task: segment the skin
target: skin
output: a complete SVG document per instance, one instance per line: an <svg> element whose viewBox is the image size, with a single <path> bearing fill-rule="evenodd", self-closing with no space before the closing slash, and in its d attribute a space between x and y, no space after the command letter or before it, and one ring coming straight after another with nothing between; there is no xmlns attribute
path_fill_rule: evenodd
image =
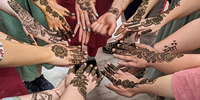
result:
<svg viewBox="0 0 200 100"><path fill-rule="evenodd" d="M127 22L131 22L143 20L154 6L159 1L157 0L142 0L142 2L133 16L130 17L127 21ZM134 35L134 32L131 32L129 36L127 32L128 32L124 27L123 29L123 24L118 28L116 33L114 33L115 36L120 35L115 39L117 40L121 40L121 39L123 40L129 38L133 33ZM138 35L134 37L136 37L135 40L137 40L139 36L140 35L136 33ZM146 6L146 7L144 6L145 4ZM144 13L141 13L142 12Z"/></svg>
<svg viewBox="0 0 200 100"><path fill-rule="evenodd" d="M58 37L56 34L58 33L50 31L46 29L33 18L32 18L30 14L18 5L16 3L16 1L14 0L2 0L1 6L0 9L1 10L7 13L16 18L22 23L22 27L23 27L25 33L29 39L32 44L37 45L36 40L35 42L34 37L38 38L48 43L56 43L54 42L61 43L66 43L63 41L61 41L61 37ZM21 11L17 12L13 9L17 7L21 9L19 10ZM32 26L32 31L30 31L29 27L31 26ZM45 36L42 35L42 33L45 33ZM13 6L11 5L17 5L17 6ZM28 24L27 21L30 21ZM37 28L37 30L33 29L36 28ZM35 27L33 26L36 25ZM35 31L34 33L32 32ZM9 2L11 3L8 3ZM30 23L30 26L29 25Z"/></svg>
<svg viewBox="0 0 200 100"><path fill-rule="evenodd" d="M137 24L129 26L130 22L124 23L124 28L128 31L134 32L137 31L140 36L142 33L142 31L146 31L150 29L152 30L148 32L146 32L146 34L155 33L157 31L163 26L169 22L176 19L181 18L190 14L194 12L199 11L200 8L199 8L198 4L200 1L196 0L193 0L189 2L190 1L184 0L179 0L178 5L177 4L170 7L171 10L172 7L176 7L172 9L174 10L170 11L165 11L164 13L159 16L146 19L142 20L141 21L139 24ZM163 19L158 23L157 24L153 24L149 26L142 26L141 27L142 23L146 23L148 19L149 20L156 19L160 19L160 17L161 15ZM132 27L138 27L138 29L131 30L130 28ZM186 11L188 12L185 12Z"/></svg>
<svg viewBox="0 0 200 100"><path fill-rule="evenodd" d="M77 18L77 23L74 30L74 33L78 33L77 32L79 28L79 42L81 42L83 44L87 44L89 41L91 29L91 24L97 19L98 15L98 14L95 7L96 0L80 0L76 0L75 7ZM85 6L86 2L90 3L89 4L89 6ZM83 4L78 4L80 3L77 3L81 1L82 3ZM84 6L84 10L83 8Z"/></svg>
<svg viewBox="0 0 200 100"><path fill-rule="evenodd" d="M40 92L27 95L20 96L18 97L22 100L32 100L33 98L38 99L44 98L42 99L44 100L64 100L68 99L79 100L85 100L78 90L78 88L74 86L71 83L70 85L71 81L76 77L74 76L78 74L77 72L68 72L68 73L59 84L57 87L51 90L44 91ZM82 74L85 75L88 80L87 83L87 94L97 86L102 79L102 78L97 79L95 74L87 73L85 73L87 72L82 70L84 69L79 68L80 71L84 73ZM92 69L94 70L90 70L93 71L95 73L96 73L96 70ZM82 64L85 66L86 68L86 64ZM75 67L71 68L72 69ZM96 66L95 68L97 68ZM69 71L71 71L70 69ZM80 81L82 81L81 79Z"/></svg>
<svg viewBox="0 0 200 100"><path fill-rule="evenodd" d="M128 88L126 89L121 86L117 86L112 84L106 84L105 86L109 89L115 92L120 95L127 97L130 97L128 98L135 96L136 94L145 93L149 93L158 95L166 97L174 98L174 94L172 88L172 82L171 84L172 75L166 75L168 76L160 77L153 83L149 84L145 83L137 86L137 87L132 88ZM139 82L144 79L137 79L136 77L129 73L125 72L125 73L119 70L115 75L114 73L113 77L116 79L127 80L134 81L135 83Z"/></svg>
<svg viewBox="0 0 200 100"><path fill-rule="evenodd" d="M177 48L175 49L170 50L167 52L176 53L183 53L195 50L199 48L200 47L198 43L200 37L199 36L199 32L200 30L197 26L200 20L199 18L193 21L192 21L181 28L174 33L169 36L163 40L155 44L153 48L149 46L141 44L136 46L147 48L152 51L157 52L165 52L166 48L165 47L173 47L175 46L171 44L173 43L176 43L175 47ZM130 68L134 70L136 68L145 68L148 66L154 67L162 72L167 73L173 73L182 70L191 68L195 68L199 66L199 55L197 54L184 54L184 57L176 59L173 61L169 63L163 62L165 63L148 63L143 59L139 59L135 56L123 55L118 55L114 54L114 56L124 61L119 62L119 67L127 66L126 67L126 72ZM190 41L187 40L189 39Z"/></svg>
<svg viewBox="0 0 200 100"><path fill-rule="evenodd" d="M116 21L118 18L128 5L129 4L134 0L120 1L122 0L114 0L111 6L111 8L115 8L119 10L118 11L119 13L117 15L110 12L109 11L100 17L99 16L98 20L91 25L93 31L97 33L102 35L106 35L111 36L112 34L115 30L116 26L117 26Z"/></svg>
<svg viewBox="0 0 200 100"><path fill-rule="evenodd" d="M59 5L56 1L56 0L30 0L39 8L40 8L43 13L44 13L46 21L47 21L48 25L51 30L55 30L64 34L66 38L70 41L69 36L66 35L68 34L74 36L75 36L75 35L71 29L69 25L65 19L65 16L67 16L73 19L75 19L75 14L70 12L69 10ZM50 12L46 9L48 5L52 10L53 11L57 13L59 17L56 17ZM39 2L44 1L48 4L45 5ZM66 28L66 32L65 30Z"/></svg>
<svg viewBox="0 0 200 100"><path fill-rule="evenodd" d="M86 53L83 51L81 51L79 46L67 46L60 44L50 44L46 46L42 47L38 46L34 46L20 42L16 40L13 38L8 40L7 37L9 36L1 32L0 33L0 40L3 44L4 52L3 60L0 62L0 66L4 66L11 67L28 65L39 64L45 63L48 64L60 66L66 66L68 67L74 65L75 63L79 63L85 59L86 57ZM68 51L67 54L67 56L65 56L62 58L58 57L54 51L52 51L52 47L55 46L60 46ZM72 62L73 59L77 59L75 60L79 62ZM78 58L74 58L74 55L80 57ZM19 59L15 59L19 57L21 58ZM30 56L27 56L28 55ZM35 56L36 55L38 56ZM13 62L10 62L11 61Z"/></svg>

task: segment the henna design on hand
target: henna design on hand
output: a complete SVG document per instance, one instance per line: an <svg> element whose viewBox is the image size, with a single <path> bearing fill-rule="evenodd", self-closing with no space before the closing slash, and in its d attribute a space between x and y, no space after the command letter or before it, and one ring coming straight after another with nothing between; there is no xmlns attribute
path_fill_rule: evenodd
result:
<svg viewBox="0 0 200 100"><path fill-rule="evenodd" d="M90 4L91 0L76 0L76 3L79 5L80 9L84 10L82 11L87 11L88 12L88 16L91 23L93 23L97 20L96 19L94 15L92 10L91 3Z"/></svg>
<svg viewBox="0 0 200 100"><path fill-rule="evenodd" d="M58 58L65 59L63 58L68 56L68 50L67 49L63 47L58 45L54 45L54 47L53 45L51 49L55 54L55 56L60 57Z"/></svg>
<svg viewBox="0 0 200 100"><path fill-rule="evenodd" d="M51 94L47 92L36 92L38 93L33 93L32 98L30 99L35 100L54 100L51 98L53 98L52 94Z"/></svg>
<svg viewBox="0 0 200 100"><path fill-rule="evenodd" d="M36 36L38 36L40 33L41 37L46 37L44 36L49 35L50 37L49 39L51 43L58 42L61 40L57 38L59 37L56 35L51 34L51 31L46 30L42 25L38 22L26 11L14 0L8 0L8 3L11 8L17 13L22 21L22 25L27 31L28 32L33 35ZM27 35L28 38L31 43L35 43L33 42L34 40L29 36L31 35Z"/></svg>
<svg viewBox="0 0 200 100"><path fill-rule="evenodd" d="M74 64L79 64L83 61L81 60L75 59L71 59L68 61Z"/></svg>
<svg viewBox="0 0 200 100"><path fill-rule="evenodd" d="M114 51L114 53L123 55L123 54L131 54L131 55L137 56L139 58L142 59L142 58L147 61L148 63L155 63L155 62L160 62L161 63L161 62L170 62L176 58L181 58L182 56L184 56L183 54L172 54L172 53L156 53L156 52L152 51L149 50L149 49L146 48L140 48L139 46L138 48L128 47L129 49L127 49L127 46L121 46L125 44L122 44L120 46L122 49L117 49ZM123 50L124 48L125 50ZM125 47L126 47L126 50Z"/></svg>
<svg viewBox="0 0 200 100"><path fill-rule="evenodd" d="M107 11L117 16L119 15L119 10L116 8L112 7Z"/></svg>
<svg viewBox="0 0 200 100"><path fill-rule="evenodd" d="M168 14L178 6L180 6L180 0L178 0L178 2L173 6L169 7L169 9L164 12L160 15L156 17L146 19L145 21L139 23L133 22L131 23L130 21L130 24L124 26L127 27L129 28L127 29L133 30L131 31L136 31L140 28L138 27L143 27L141 26L146 27L153 25L158 25L162 22L160 21L163 21L164 17L166 17L167 13ZM143 34L146 34L151 32L153 30L147 30L149 31L145 30L147 31L143 32ZM132 27L128 27L130 26L132 26L132 25L134 26ZM136 24L141 24L139 25ZM136 26L133 25L136 25L138 25Z"/></svg>
<svg viewBox="0 0 200 100"><path fill-rule="evenodd" d="M64 26L68 28L70 31L70 33L73 37L74 34L70 27L65 21L64 17L59 14L58 12L54 11L50 5L49 4L47 0L32 0L35 2L40 2L40 6L41 5L45 6L46 13L47 12L55 18L57 18L62 22ZM69 35L65 35L67 34L67 31L66 33L64 29L64 32L62 32L67 39L69 39ZM65 11L64 12L64 13L70 16L73 16L73 14L69 12ZM63 31L63 29L61 30Z"/></svg>
<svg viewBox="0 0 200 100"><path fill-rule="evenodd" d="M171 46L164 46L165 49L162 51L166 52L170 52L177 51L177 43L175 39L172 44L171 42Z"/></svg>
<svg viewBox="0 0 200 100"><path fill-rule="evenodd" d="M85 87L89 84L86 82L90 82L89 81L85 75L84 76L83 72L86 67L85 63L84 65L83 63L80 68L77 70L74 78L70 83L71 84L75 87L78 87L78 90L81 95L85 98L86 98L87 92L86 93L87 88Z"/></svg>

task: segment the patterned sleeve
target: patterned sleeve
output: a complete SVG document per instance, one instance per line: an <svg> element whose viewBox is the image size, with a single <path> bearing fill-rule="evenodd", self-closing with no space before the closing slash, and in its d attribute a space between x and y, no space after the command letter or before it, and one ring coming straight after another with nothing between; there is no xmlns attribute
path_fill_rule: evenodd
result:
<svg viewBox="0 0 200 100"><path fill-rule="evenodd" d="M3 58L4 52L3 45L0 41L0 62Z"/></svg>

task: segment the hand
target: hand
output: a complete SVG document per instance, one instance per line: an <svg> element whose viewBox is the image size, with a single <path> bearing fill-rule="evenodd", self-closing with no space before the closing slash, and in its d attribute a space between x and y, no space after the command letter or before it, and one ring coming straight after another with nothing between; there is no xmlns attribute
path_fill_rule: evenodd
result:
<svg viewBox="0 0 200 100"><path fill-rule="evenodd" d="M134 33L136 32L135 40L137 41L141 34L149 34L157 32L163 25L162 23L163 19L164 18L160 16L162 15L159 16L150 18L144 19L140 21L131 21L123 23L123 27L128 31ZM121 34L122 36L120 37L122 37L126 34Z"/></svg>
<svg viewBox="0 0 200 100"><path fill-rule="evenodd" d="M69 37L69 34L73 36L74 36L74 34L70 27L65 18L65 16L72 17L70 18L75 19L75 14L70 12L69 10L59 5L56 1L57 0L32 0L32 2L38 6L44 14L48 25L51 30L56 30L58 32L64 33L63 34L68 41L71 41ZM66 30L68 31L65 31Z"/></svg>
<svg viewBox="0 0 200 100"><path fill-rule="evenodd" d="M119 40L125 40L131 36L133 33L134 35L134 32L128 31L124 28L123 29L123 25L121 25L117 30L115 34L113 35L115 36L120 35L116 38L117 42Z"/></svg>
<svg viewBox="0 0 200 100"><path fill-rule="evenodd" d="M85 62L84 64L82 64L80 68L76 71L75 72L75 67L71 68L70 69L68 73L66 85L69 85L67 89L71 89L70 88L78 90L78 92L84 97L82 98L86 98L86 96L93 88L94 90L94 87L100 83L103 78L104 77L97 78L96 75L97 67L93 67L92 65L87 66Z"/></svg>
<svg viewBox="0 0 200 100"><path fill-rule="evenodd" d="M136 92L134 87L138 86L137 85L136 81L137 83L139 80L131 74L127 72L125 72L125 73L120 70L115 66L111 64L109 64L105 67L106 71L104 70L105 71L101 71L103 75L107 77L112 83L113 84L106 84L105 86L111 90L119 94L120 95L128 97L131 97L137 94L137 90Z"/></svg>
<svg viewBox="0 0 200 100"><path fill-rule="evenodd" d="M53 32L46 29L38 22L26 11L14 0L9 0L8 3L11 8L16 12L18 16L17 16L21 23L22 23L22 28L23 26L24 31L31 43L37 45L36 41L35 41L34 37L38 38L48 43L52 43L59 42L65 43L61 41L61 37L60 37L55 33L57 32Z"/></svg>
<svg viewBox="0 0 200 100"><path fill-rule="evenodd" d="M83 44L87 44L89 42L91 29L91 24L96 21L97 18L95 17L98 17L97 10L96 12L95 4L96 0L76 0L76 4L75 6L77 18L77 23L75 27L74 33L78 33L77 32L79 28L79 42L81 42Z"/></svg>
<svg viewBox="0 0 200 100"><path fill-rule="evenodd" d="M81 51L81 47L79 46L66 46L59 44L51 44L45 47L49 50L50 53L48 54L51 54L51 57L48 63L49 64L60 66L64 66L68 67L74 65L74 64L78 64L82 62L84 62L87 57L86 55L87 53L83 51Z"/></svg>
<svg viewBox="0 0 200 100"><path fill-rule="evenodd" d="M99 16L98 20L91 25L93 31L97 33L105 36L106 35L112 36L112 35L114 32L117 25L116 23L117 19L117 16L109 12L106 13L100 17Z"/></svg>

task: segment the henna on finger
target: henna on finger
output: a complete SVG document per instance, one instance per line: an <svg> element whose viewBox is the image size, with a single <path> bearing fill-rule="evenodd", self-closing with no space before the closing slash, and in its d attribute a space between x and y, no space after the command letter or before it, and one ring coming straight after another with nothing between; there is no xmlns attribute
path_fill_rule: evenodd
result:
<svg viewBox="0 0 200 100"><path fill-rule="evenodd" d="M75 59L71 59L68 61L74 64L79 64L83 61L81 60Z"/></svg>
<svg viewBox="0 0 200 100"><path fill-rule="evenodd" d="M103 79L105 77L101 76L100 77L96 79L96 84L100 84L100 83Z"/></svg>
<svg viewBox="0 0 200 100"><path fill-rule="evenodd" d="M147 29L149 30L142 31L141 34L147 34L153 31L151 30L153 29Z"/></svg>
<svg viewBox="0 0 200 100"><path fill-rule="evenodd" d="M87 66L87 67L85 71L88 75L89 74L93 66L94 65L91 65Z"/></svg>
<svg viewBox="0 0 200 100"><path fill-rule="evenodd" d="M112 75L113 75L117 73L113 71L110 67L106 66L105 69L108 73Z"/></svg>
<svg viewBox="0 0 200 100"><path fill-rule="evenodd" d="M69 50L73 53L79 55L86 55L88 54L84 52L86 51L81 51L73 50Z"/></svg>
<svg viewBox="0 0 200 100"><path fill-rule="evenodd" d="M94 67L90 74L93 76L95 76L98 69L96 68L98 67Z"/></svg>
<svg viewBox="0 0 200 100"><path fill-rule="evenodd" d="M110 74L104 70L102 70L101 73L106 77L113 83L115 83L117 80Z"/></svg>
<svg viewBox="0 0 200 100"><path fill-rule="evenodd" d="M68 74L73 73L75 74L75 67L73 67L69 69Z"/></svg>
<svg viewBox="0 0 200 100"><path fill-rule="evenodd" d="M116 49L114 49L113 53L119 54L122 55L126 54L130 54L130 52L126 50Z"/></svg>

